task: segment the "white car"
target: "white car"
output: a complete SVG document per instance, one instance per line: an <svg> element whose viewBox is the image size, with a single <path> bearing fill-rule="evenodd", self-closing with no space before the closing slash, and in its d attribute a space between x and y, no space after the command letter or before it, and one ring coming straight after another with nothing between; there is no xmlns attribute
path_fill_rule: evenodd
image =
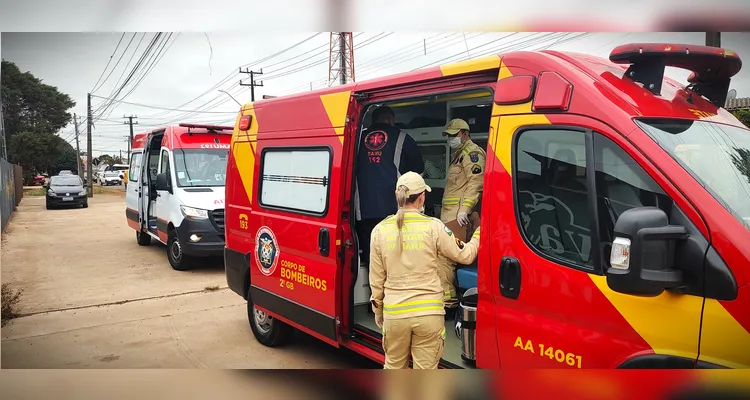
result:
<svg viewBox="0 0 750 400"><path fill-rule="evenodd" d="M100 181L100 185L122 185L122 178L120 175L119 171L105 171L102 180Z"/></svg>

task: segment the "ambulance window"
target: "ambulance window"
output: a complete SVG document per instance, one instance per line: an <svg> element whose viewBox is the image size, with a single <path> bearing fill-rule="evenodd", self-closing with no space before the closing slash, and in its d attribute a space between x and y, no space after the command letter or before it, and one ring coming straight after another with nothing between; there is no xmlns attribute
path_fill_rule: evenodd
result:
<svg viewBox="0 0 750 400"><path fill-rule="evenodd" d="M261 175L259 204L263 206L319 215L324 215L327 211L331 172L331 153L329 148L287 149L281 148L275 149L271 148L264 150L261 161Z"/></svg>
<svg viewBox="0 0 750 400"><path fill-rule="evenodd" d="M589 229L590 216L587 200L585 138L584 132L560 129L546 130L526 130L519 135L515 153L516 200L518 204L518 222L528 244L542 254L564 264L587 270L594 270L592 247L593 243Z"/></svg>
<svg viewBox="0 0 750 400"><path fill-rule="evenodd" d="M603 260L609 260L615 222L622 213L632 208L648 206L661 208L666 214L670 215L673 202L663 190L646 172L641 166L620 147L608 138L600 134L594 134L594 152L595 158L597 203L599 211L600 239L603 246Z"/></svg>
<svg viewBox="0 0 750 400"><path fill-rule="evenodd" d="M162 151L159 173L167 173L168 178L172 179L171 178L170 170L169 165L169 153L166 149Z"/></svg>
<svg viewBox="0 0 750 400"><path fill-rule="evenodd" d="M130 166L129 176L128 177L129 181L136 182L138 181L140 171L141 153L136 152L131 155Z"/></svg>
<svg viewBox="0 0 750 400"><path fill-rule="evenodd" d="M447 152L447 148L445 144L426 144L424 145L420 145L419 148L423 158L425 166L424 170L425 172L424 179L446 179Z"/></svg>

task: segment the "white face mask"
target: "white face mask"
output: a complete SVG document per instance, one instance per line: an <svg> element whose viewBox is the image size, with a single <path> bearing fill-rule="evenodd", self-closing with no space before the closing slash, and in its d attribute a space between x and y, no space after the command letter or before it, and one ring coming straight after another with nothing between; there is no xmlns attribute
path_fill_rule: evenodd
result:
<svg viewBox="0 0 750 400"><path fill-rule="evenodd" d="M452 137L448 138L447 142L451 148L456 148L460 146L461 144L461 140L460 138L456 136L457 137Z"/></svg>

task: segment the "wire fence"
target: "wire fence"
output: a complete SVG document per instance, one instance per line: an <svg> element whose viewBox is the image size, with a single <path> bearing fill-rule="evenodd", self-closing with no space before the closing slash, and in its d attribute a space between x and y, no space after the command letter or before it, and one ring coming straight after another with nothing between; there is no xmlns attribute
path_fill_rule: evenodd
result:
<svg viewBox="0 0 750 400"><path fill-rule="evenodd" d="M2 192L0 198L0 214L1 218L0 231L5 232L8 221L23 197L23 176L21 167L10 163L4 159L0 158L0 175L2 179Z"/></svg>

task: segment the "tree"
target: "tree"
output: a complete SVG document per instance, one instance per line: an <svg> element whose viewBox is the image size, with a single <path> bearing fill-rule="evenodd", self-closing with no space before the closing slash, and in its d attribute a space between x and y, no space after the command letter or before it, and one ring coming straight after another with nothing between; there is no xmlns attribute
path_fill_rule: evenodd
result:
<svg viewBox="0 0 750 400"><path fill-rule="evenodd" d="M747 127L750 128L750 110L743 109L733 110L732 113L741 122Z"/></svg>
<svg viewBox="0 0 750 400"><path fill-rule="evenodd" d="M45 84L29 72L22 72L14 63L3 60L1 64L0 91L9 161L23 167L25 180L30 179L34 172L42 172L55 173L63 169L77 170L75 151L70 144L55 134L70 122L73 116L67 111L76 104L68 95L58 91L56 87Z"/></svg>
<svg viewBox="0 0 750 400"><path fill-rule="evenodd" d="M71 122L72 116L68 111L77 104L68 95L58 91L56 87L45 84L29 72L22 73L15 63L3 60L1 64L0 87L6 135L7 139L19 132L56 132Z"/></svg>

